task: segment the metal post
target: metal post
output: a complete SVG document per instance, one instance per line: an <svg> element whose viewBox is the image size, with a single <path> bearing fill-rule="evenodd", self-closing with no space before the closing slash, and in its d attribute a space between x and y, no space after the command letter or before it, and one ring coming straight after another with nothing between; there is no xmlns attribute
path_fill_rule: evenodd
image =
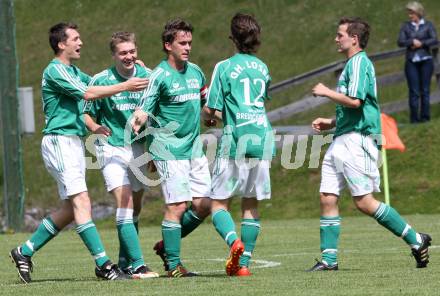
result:
<svg viewBox="0 0 440 296"><path fill-rule="evenodd" d="M14 5L13 0L1 0L0 3L0 101L0 118L2 130L3 156L4 194L4 205L3 209L6 217L6 226L8 230L19 231L23 223L24 190L23 181L22 158L22 152L18 111L17 89L18 87L18 64L16 55L15 40L15 26Z"/></svg>

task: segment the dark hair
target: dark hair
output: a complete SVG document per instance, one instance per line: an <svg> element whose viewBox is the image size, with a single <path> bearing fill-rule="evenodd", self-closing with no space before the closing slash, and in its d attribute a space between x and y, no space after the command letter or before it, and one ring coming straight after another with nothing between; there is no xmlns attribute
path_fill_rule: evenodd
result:
<svg viewBox="0 0 440 296"><path fill-rule="evenodd" d="M370 28L369 24L365 21L357 17L344 17L339 20L339 25L347 24L348 25L347 30L348 35L352 37L356 35L357 37L358 35L359 44L362 49L365 49L367 46L370 32Z"/></svg>
<svg viewBox="0 0 440 296"><path fill-rule="evenodd" d="M53 26L49 29L49 43L55 54L55 55L59 53L60 49L59 50L58 43L61 42L66 41L68 37L66 33L67 29L71 29L78 30L78 26L76 24L72 23L65 23L61 22Z"/></svg>
<svg viewBox="0 0 440 296"><path fill-rule="evenodd" d="M230 38L232 39L238 50L242 53L255 53L258 49L261 43L260 38L261 29L257 21L254 16L248 14L238 13L231 19L231 34Z"/></svg>
<svg viewBox="0 0 440 296"><path fill-rule="evenodd" d="M181 31L186 32L193 32L193 26L188 22L182 19L179 18L168 21L165 26L162 35L163 50L166 52L165 43L171 43L175 40L177 33L177 32Z"/></svg>
<svg viewBox="0 0 440 296"><path fill-rule="evenodd" d="M116 50L116 45L126 42L131 42L135 44L136 46L136 38L134 33L128 32L116 32L112 34L111 40L109 44L111 52L114 54Z"/></svg>

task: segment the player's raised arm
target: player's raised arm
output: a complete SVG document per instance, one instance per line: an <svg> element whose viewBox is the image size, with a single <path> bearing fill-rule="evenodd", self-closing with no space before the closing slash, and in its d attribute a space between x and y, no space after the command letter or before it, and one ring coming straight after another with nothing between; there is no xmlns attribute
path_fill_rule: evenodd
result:
<svg viewBox="0 0 440 296"><path fill-rule="evenodd" d="M349 108L358 108L361 106L362 102L361 100L353 97L348 96L342 93L337 92L329 88L323 84L322 83L318 83L312 90L313 95L316 96L321 96L326 97L337 103Z"/></svg>
<svg viewBox="0 0 440 296"><path fill-rule="evenodd" d="M126 81L115 85L101 86L90 86L87 90L84 95L84 100L92 100L107 97L125 91L131 91L133 92L140 91L148 87L149 81L147 78L132 77Z"/></svg>
<svg viewBox="0 0 440 296"><path fill-rule="evenodd" d="M335 119L327 118L316 118L312 123L312 127L316 132L320 132L322 131L331 129L335 127L336 125L336 121Z"/></svg>

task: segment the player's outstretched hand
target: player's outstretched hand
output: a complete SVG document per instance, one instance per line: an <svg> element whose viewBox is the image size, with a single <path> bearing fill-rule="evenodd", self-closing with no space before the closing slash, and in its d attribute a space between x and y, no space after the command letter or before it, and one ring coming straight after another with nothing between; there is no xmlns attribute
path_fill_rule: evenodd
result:
<svg viewBox="0 0 440 296"><path fill-rule="evenodd" d="M138 109L133 113L133 116L130 122L134 133L138 135L139 131L144 124L146 123L148 116L148 114L142 110Z"/></svg>
<svg viewBox="0 0 440 296"><path fill-rule="evenodd" d="M312 94L315 96L323 96L327 97L330 90L328 87L321 83L318 83L312 90Z"/></svg>
<svg viewBox="0 0 440 296"><path fill-rule="evenodd" d="M107 127L102 125L96 125L96 128L92 131L94 135L95 134L99 134L103 135L107 137L112 135L112 131Z"/></svg>
<svg viewBox="0 0 440 296"><path fill-rule="evenodd" d="M147 78L144 78L132 77L125 82L127 91L140 91L148 87L149 81Z"/></svg>
<svg viewBox="0 0 440 296"><path fill-rule="evenodd" d="M332 129L335 125L335 123L334 119L326 118L316 118L312 123L312 127L315 131L320 132L326 130Z"/></svg>

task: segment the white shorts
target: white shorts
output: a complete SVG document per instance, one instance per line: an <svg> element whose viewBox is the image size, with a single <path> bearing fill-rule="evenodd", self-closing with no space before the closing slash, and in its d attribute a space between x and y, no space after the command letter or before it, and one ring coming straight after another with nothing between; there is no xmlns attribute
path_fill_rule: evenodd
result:
<svg viewBox="0 0 440 296"><path fill-rule="evenodd" d="M347 183L352 196L362 196L374 192L380 192L380 176L377 164L379 155L379 151L374 141L371 137L353 132L336 137L326 153L322 165L322 175L320 189L320 193L331 193L339 196Z"/></svg>
<svg viewBox="0 0 440 296"><path fill-rule="evenodd" d="M219 200L227 199L234 196L240 196L246 198L256 198L258 200L271 199L270 171L269 173L270 164L269 160L244 159L243 161L232 159L216 158L213 170L212 183L211 198Z"/></svg>
<svg viewBox="0 0 440 296"><path fill-rule="evenodd" d="M41 148L43 160L46 168L56 181L57 183L59 195L61 199L67 199L71 196L87 191L87 188L85 178L85 158L84 145L80 137L73 135L61 135L52 134L48 135L44 135L42 141Z"/></svg>
<svg viewBox="0 0 440 296"><path fill-rule="evenodd" d="M137 192L141 190L147 189L147 186L141 181L140 176L138 178L129 166L130 162L133 166L133 160L145 153L146 149L144 144L138 143L132 143L131 146L120 147L111 145L103 141L98 141L95 144L97 158L103 174L107 191L109 192L118 187L126 185L130 185L133 192ZM146 164L139 167L140 172L144 177L146 173Z"/></svg>
<svg viewBox="0 0 440 296"><path fill-rule="evenodd" d="M208 163L206 156L190 160L155 160L154 162L160 177L162 180L161 185L166 205L167 204L189 201L191 201L193 197L209 197L211 186L211 178Z"/></svg>

